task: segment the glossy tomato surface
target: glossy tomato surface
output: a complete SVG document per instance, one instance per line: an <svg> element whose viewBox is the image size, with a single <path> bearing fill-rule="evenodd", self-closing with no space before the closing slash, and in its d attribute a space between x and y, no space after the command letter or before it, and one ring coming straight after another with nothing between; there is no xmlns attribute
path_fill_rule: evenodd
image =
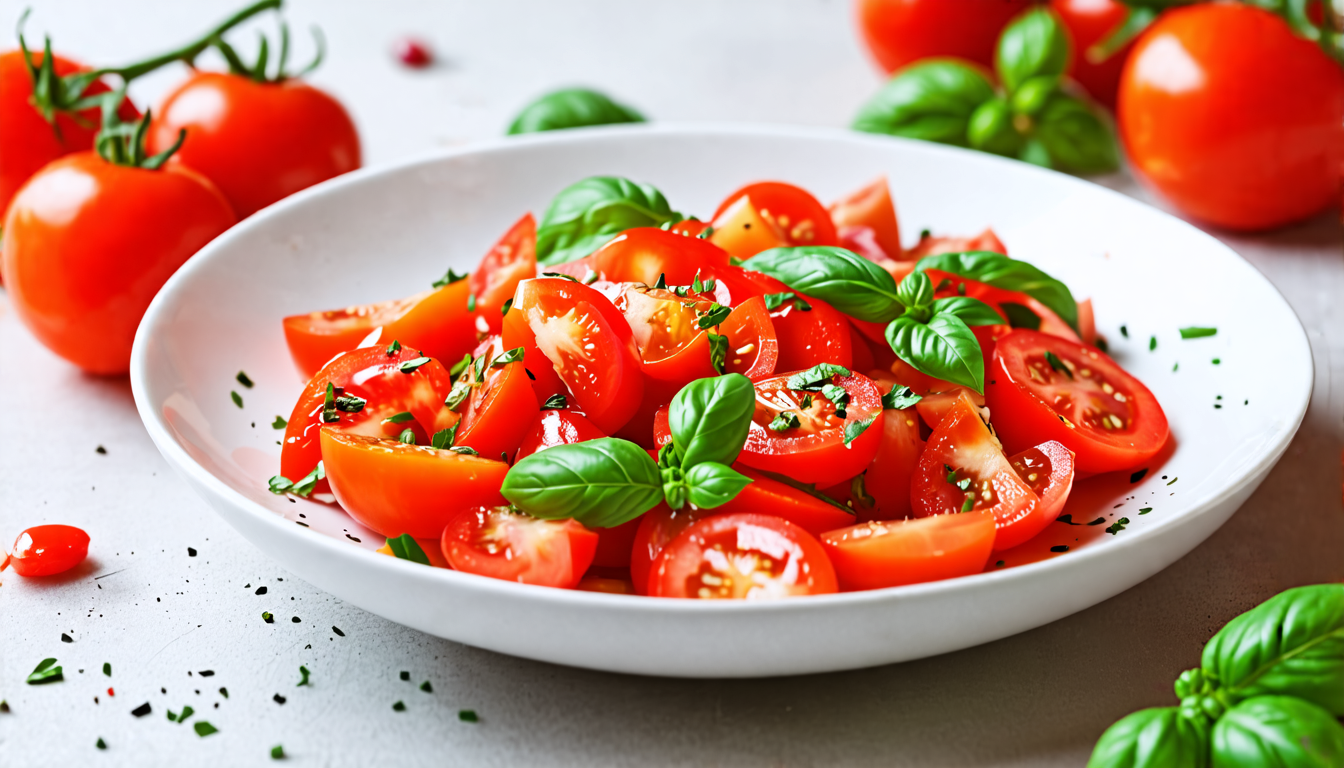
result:
<svg viewBox="0 0 1344 768"><path fill-rule="evenodd" d="M235 223L235 216L219 190L202 176L190 170L170 167L153 170L114 165L88 150L56 160L32 177L12 200L3 225L3 275L17 314L46 347L83 369L96 374L123 374L128 370L133 336L146 309L158 290L189 257Z"/></svg>
<svg viewBox="0 0 1344 768"><path fill-rule="evenodd" d="M609 436L596 427L579 412L567 409L547 409L541 411L536 417L530 430L524 437L519 447L515 461L550 447L575 443Z"/></svg>
<svg viewBox="0 0 1344 768"><path fill-rule="evenodd" d="M1042 512L1047 518L1056 519L1062 510L1070 492L1075 478L1073 454L1061 444L1055 441L1050 441L1008 457L1009 463L1017 474L1040 499Z"/></svg>
<svg viewBox="0 0 1344 768"><path fill-rule="evenodd" d="M300 80L290 79L275 83L259 83L241 75L198 71L167 95L157 109L148 140L150 153L159 153L176 143L180 130L187 131L185 143L169 162L193 168L212 180L221 189L241 219L289 195L330 178L361 167L361 147L356 127L345 109L334 97Z"/></svg>
<svg viewBox="0 0 1344 768"><path fill-rule="evenodd" d="M87 555L90 539L87 533L81 529L73 526L53 524L32 527L20 533L8 558L8 562L20 576L35 577L55 575L70 570L83 562Z"/></svg>
<svg viewBox="0 0 1344 768"><path fill-rule="evenodd" d="M689 505L673 512L665 503L660 503L638 519L639 523L632 545L630 568L632 582L637 593L643 595L650 595L650 578L659 555L670 541L675 539L693 523L716 512L712 510L702 510Z"/></svg>
<svg viewBox="0 0 1344 768"><path fill-rule="evenodd" d="M1118 126L1135 172L1183 213L1208 223L1239 230L1260 230L1285 225L1315 214L1339 202L1341 167L1344 163L1344 68L1328 58L1315 43L1299 38L1284 20L1267 11L1243 3L1205 3L1164 12L1137 43L1125 67L1118 100Z"/></svg>
<svg viewBox="0 0 1344 768"><path fill-rule="evenodd" d="M881 441L873 460L864 471L862 488L868 499L854 499L853 509L860 521L901 519L910 515L910 485L918 460L925 447L925 442L921 435L918 413L912 408L900 409L885 409L884 414ZM874 372L874 381L881 393L890 392L895 383L889 374Z"/></svg>
<svg viewBox="0 0 1344 768"><path fill-rule="evenodd" d="M826 531L851 525L855 522L855 515L824 499L789 484L783 480L770 477L739 462L733 465L734 470L751 479L750 483L733 499L714 509L714 513L758 513L776 516L798 526L817 537Z"/></svg>
<svg viewBox="0 0 1344 768"><path fill-rule="evenodd" d="M826 208L808 192L800 187L782 182L758 182L739 189L721 203L713 218L713 231L709 240L735 257L745 259L769 248L814 245L838 245L836 229Z"/></svg>
<svg viewBox="0 0 1344 768"><path fill-rule="evenodd" d="M823 301L809 297L803 297L807 310L794 299L784 300L773 310L767 311L778 342L778 358L775 365L777 370L801 370L820 363L830 363L850 368L853 363L852 341L847 317ZM766 295L792 293L786 285L765 274L735 267L729 267L721 271L721 279L732 296L731 300L735 305L753 295L763 299Z"/></svg>
<svg viewBox="0 0 1344 768"><path fill-rule="evenodd" d="M996 44L1000 33L1014 16L1030 7L1030 0L857 0L856 9L860 30L872 56L885 71L890 73L919 59L930 57L953 57L970 60L988 68L992 66Z"/></svg>
<svg viewBox="0 0 1344 768"><path fill-rule="evenodd" d="M728 264L729 254L708 240L691 235L654 228L636 228L621 233L583 261L606 281L640 283L651 286L656 285L662 276L667 286L690 286L698 275L708 278L717 269ZM586 275L576 274L577 279L584 280Z"/></svg>
<svg viewBox="0 0 1344 768"><path fill-rule="evenodd" d="M469 288L471 295L475 297L475 313L484 319L490 333L499 333L502 326L503 306L514 297L518 285L522 280L536 277L536 223L531 213L523 215L486 254L470 277Z"/></svg>
<svg viewBox="0 0 1344 768"><path fill-rule="evenodd" d="M523 439L531 429L539 406L521 358L513 362L500 363L506 352L499 336L490 338L474 351L474 357L485 362L473 362L459 376L457 384L466 387L469 393L456 410L463 416L456 435L455 445L470 447L487 458L507 457L516 453Z"/></svg>
<svg viewBox="0 0 1344 768"><path fill-rule="evenodd" d="M973 511L968 513L942 514L916 519L869 522L826 533L819 538L835 569L840 587L846 591L876 589L959 577L981 572L988 561L995 539L995 519L988 511Z"/></svg>
<svg viewBox="0 0 1344 768"><path fill-rule="evenodd" d="M973 237L949 236L937 236L922 233L917 245L905 253L907 259L916 260L925 256L972 251L986 251L1008 255L1007 247L992 229L987 229Z"/></svg>
<svg viewBox="0 0 1344 768"><path fill-rule="evenodd" d="M1132 40L1107 58L1096 60L1088 54L1090 48L1103 40L1124 23L1128 12L1127 6L1119 0L1050 0L1050 6L1064 24L1072 41L1074 52L1068 74L1084 88L1093 99L1114 110L1123 66L1134 45Z"/></svg>
<svg viewBox="0 0 1344 768"><path fill-rule="evenodd" d="M474 508L458 516L443 530L441 544L444 555L454 569L483 576L526 584L563 588L576 588L592 561L598 542L598 536L573 520L542 520L511 511L507 506Z"/></svg>
<svg viewBox="0 0 1344 768"><path fill-rule="evenodd" d="M1148 388L1095 348L1021 328L998 341L992 366L986 370L986 399L998 435L1007 451L1018 452L1054 439L1073 452L1078 472L1094 474L1138 467L1160 451L1170 435L1165 413ZM1057 370L1045 354L1051 353L1065 370Z"/></svg>
<svg viewBox="0 0 1344 768"><path fill-rule="evenodd" d="M902 258L902 248L899 225L887 178L882 176L863 188L842 199L831 204L829 214L837 232L837 238L840 244L853 250L852 244L864 249L869 238L881 256L894 260ZM871 258L873 256L860 250L861 254Z"/></svg>
<svg viewBox="0 0 1344 768"><path fill-rule="evenodd" d="M398 440L350 433L327 427L320 429L322 458L331 490L343 509L358 522L386 537L408 534L416 538L435 538L453 518L476 506L505 504L500 489L509 466L504 462L421 445L409 445Z"/></svg>
<svg viewBox="0 0 1344 768"><path fill-rule="evenodd" d="M650 596L701 599L775 599L789 596L832 593L837 591L835 572L820 543L803 529L780 518L762 514L739 513L710 516L694 523L679 534L660 553L649 582Z"/></svg>

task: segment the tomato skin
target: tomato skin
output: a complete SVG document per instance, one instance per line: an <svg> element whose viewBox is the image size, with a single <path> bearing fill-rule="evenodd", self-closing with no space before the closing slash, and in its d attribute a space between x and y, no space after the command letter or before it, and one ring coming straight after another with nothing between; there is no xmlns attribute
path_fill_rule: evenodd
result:
<svg viewBox="0 0 1344 768"><path fill-rule="evenodd" d="M966 59L991 68L999 35L1013 17L1030 7L1030 0L891 0L858 0L856 7L859 26L868 49L881 68L889 74L916 60L934 56Z"/></svg>
<svg viewBox="0 0 1344 768"><path fill-rule="evenodd" d="M1021 328L999 340L991 367L986 370L986 399L998 435L1007 452L1019 452L1048 441L1057 441L1075 454L1075 464L1079 473L1094 474L1138 467L1160 451L1169 437L1169 427L1164 411L1147 387L1122 369L1108 357L1093 348ZM1071 402L1085 396L1090 407L1084 414L1106 410L1106 429L1101 432L1071 409L1068 416L1074 427L1064 424L1052 404L1057 394L1067 394ZM1044 351L1052 351L1061 361L1078 369L1073 380L1054 370L1044 363ZM1094 382L1102 382L1126 398L1120 402ZM1126 425L1119 430L1109 427L1110 418L1118 418ZM1088 376L1081 376L1082 369L1090 371Z"/></svg>
<svg viewBox="0 0 1344 768"><path fill-rule="evenodd" d="M627 568L631 565L634 542L640 526L640 519L636 518L620 525L609 528L600 528L595 531L598 537L595 553L592 562L592 566L606 568Z"/></svg>
<svg viewBox="0 0 1344 768"><path fill-rule="evenodd" d="M898 220L885 174L863 188L842 199L831 204L829 211L830 217L837 230L837 238L842 244L846 237L846 229L865 227L871 231L873 240L885 257L893 260L900 259L903 253ZM852 232L849 237L856 237Z"/></svg>
<svg viewBox="0 0 1344 768"><path fill-rule="evenodd" d="M649 580L649 595L657 597L704 599L773 599L795 595L835 593L838 589L835 572L821 545L811 534L780 518L762 514L738 513L709 516L694 523L679 534L660 553ZM741 565L751 565L751 570L745 573L740 570ZM728 561L726 569L720 559Z"/></svg>
<svg viewBox="0 0 1344 768"><path fill-rule="evenodd" d="M189 257L237 221L223 196L207 179L189 170L167 168L156 171L113 165L89 150L62 157L35 174L13 198L4 221L3 274L17 314L46 347L83 369L95 374L116 375L127 373L134 334L144 313L157 291Z"/></svg>
<svg viewBox="0 0 1344 768"><path fill-rule="evenodd" d="M441 546L445 557L455 570L526 584L570 589L577 586L591 563L598 543L598 536L573 520L542 520L509 511L508 506L488 507L483 506L458 514L442 531Z"/></svg>
<svg viewBox="0 0 1344 768"><path fill-rule="evenodd" d="M149 153L159 153L176 143L180 130L187 130L186 141L169 162L193 168L211 180L221 189L241 219L293 193L361 166L361 151L357 129L343 106L332 96L300 80L290 79L277 83L258 83L243 75L198 71L167 95L155 111L156 119L148 134Z"/></svg>
<svg viewBox="0 0 1344 768"><path fill-rule="evenodd" d="M804 297L811 309L800 312L792 301L786 302L768 314L778 343L777 370L802 370L824 362L836 364L849 369L853 364L853 351L848 318L826 302L810 297ZM773 293L791 292L785 284L765 274L729 266L721 272L736 304L747 299L738 296L762 296Z"/></svg>
<svg viewBox="0 0 1344 768"><path fill-rule="evenodd" d="M680 510L674 511L667 507L665 503L661 503L638 518L639 524L631 548L630 570L632 582L637 594L646 595L650 594L650 580L654 564L665 547L693 523L715 513L715 510L704 510L687 506Z"/></svg>
<svg viewBox="0 0 1344 768"><path fill-rule="evenodd" d="M691 285L698 274L707 279L716 270L728 265L729 254L708 240L656 228L635 228L621 233L580 263L587 262L603 279L614 282L642 283L651 286L658 283L660 275L664 275L666 286ZM584 280L585 274L574 274L577 279Z"/></svg>
<svg viewBox="0 0 1344 768"><path fill-rule="evenodd" d="M530 431L523 439L516 454L515 462L549 447L576 443L609 436L596 427L578 412L566 409L547 409L540 412L536 418Z"/></svg>
<svg viewBox="0 0 1344 768"><path fill-rule="evenodd" d="M768 181L750 184L729 195L719 206L713 218L714 231L708 239L731 255L744 259L773 247L816 245L837 245L839 241L829 211L807 191L797 186L781 182Z"/></svg>
<svg viewBox="0 0 1344 768"><path fill-rule="evenodd" d="M469 279L470 294L475 296L476 314L485 320L489 333L501 333L504 303L513 298L519 282L536 276L536 223L531 213L527 213L511 227L483 258Z"/></svg>
<svg viewBox="0 0 1344 768"><path fill-rule="evenodd" d="M13 552L8 556L7 561L19 575L26 577L39 577L60 574L77 566L86 559L90 538L87 533L76 527L65 525L52 524L32 527L20 533L14 544Z"/></svg>
<svg viewBox="0 0 1344 768"><path fill-rule="evenodd" d="M454 444L474 448L480 455L491 458L514 455L523 439L531 429L539 406L524 367L524 362L520 360L497 367L490 364L484 372L485 382L474 387L466 401L460 406L462 418ZM497 335L482 344L475 352L476 356L487 355L491 360L505 352ZM469 368L460 375L460 381L472 382L475 371Z"/></svg>
<svg viewBox="0 0 1344 768"><path fill-rule="evenodd" d="M823 534L820 540L835 569L840 588L845 591L877 589L961 577L981 572L990 558L995 538L994 516L984 510L961 514L944 514L915 519L865 523Z"/></svg>
<svg viewBox="0 0 1344 768"><path fill-rule="evenodd" d="M1304 219L1340 202L1340 169L1344 162L1344 71L1313 43L1297 36L1282 18L1246 3L1208 3L1165 11L1137 42L1122 74L1118 102L1118 127L1135 173L1182 212L1201 221L1236 230L1264 230Z"/></svg>
<svg viewBox="0 0 1344 768"><path fill-rule="evenodd" d="M1071 490L1075 474L1073 454L1061 444L1055 441L1050 441L1008 457L1008 461L1015 471L1040 499L1042 514L1049 519L1056 519L1062 510Z"/></svg>
<svg viewBox="0 0 1344 768"><path fill-rule="evenodd" d="M753 480L734 499L714 509L713 513L758 513L776 516L798 526L814 536L820 536L826 531L851 525L856 521L853 515L784 483L766 476L759 471L737 462L733 464L733 469Z"/></svg>
<svg viewBox="0 0 1344 768"><path fill-rule="evenodd" d="M1067 74L1080 84L1095 100L1111 109L1115 108L1120 78L1124 64L1134 45L1133 40L1101 62L1094 63L1088 59L1087 52L1090 47L1106 38L1126 20L1127 8L1120 0L1050 0L1050 6L1066 27L1072 40L1074 54Z"/></svg>
<svg viewBox="0 0 1344 768"><path fill-rule="evenodd" d="M910 494L911 481L920 456L926 446L921 436L918 415L913 408L901 409L886 409L884 413L881 442L873 460L864 471L864 490L873 500L872 506L855 501L853 507L859 522L874 520L897 520L911 515ZM890 373L876 371L871 375L880 392L889 392L896 383Z"/></svg>

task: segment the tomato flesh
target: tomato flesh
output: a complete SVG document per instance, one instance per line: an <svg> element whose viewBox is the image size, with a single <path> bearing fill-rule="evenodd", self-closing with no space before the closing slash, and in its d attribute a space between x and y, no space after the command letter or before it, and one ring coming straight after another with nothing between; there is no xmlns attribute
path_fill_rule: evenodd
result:
<svg viewBox="0 0 1344 768"><path fill-rule="evenodd" d="M513 512L506 506L481 506L459 514L442 532L441 547L448 562L456 570L483 576L526 584L563 588L576 588L591 563L598 543L598 536L573 520L543 520Z"/></svg>
<svg viewBox="0 0 1344 768"><path fill-rule="evenodd" d="M886 176L881 176L870 184L847 197L832 204L829 209L830 217L837 230L837 238L843 246L845 240L866 242L867 238L854 231L858 229L867 229L881 256L894 261L903 257L898 220Z"/></svg>
<svg viewBox="0 0 1344 768"><path fill-rule="evenodd" d="M762 514L738 513L711 516L694 523L679 534L660 553L649 583L651 596L699 599L774 599L796 595L834 593L837 589L835 572L820 543L803 529L780 518Z"/></svg>
<svg viewBox="0 0 1344 768"><path fill-rule="evenodd" d="M501 332L504 304L514 297L518 285L522 280L536 277L536 222L529 212L523 216L486 254L468 281L471 295L475 297L476 314L484 319L490 333L497 334Z"/></svg>
<svg viewBox="0 0 1344 768"><path fill-rule="evenodd" d="M470 387L470 393L459 407L462 417L456 436L455 444L470 447L489 458L514 454L525 436L531 429L538 404L522 360L498 366L492 362L506 353L500 337L494 336L475 350L474 358L484 357L487 363L469 365L459 376L458 385Z"/></svg>
<svg viewBox="0 0 1344 768"><path fill-rule="evenodd" d="M14 543L13 550L6 559L18 574L25 577L38 577L55 575L72 569L84 561L87 555L90 539L87 533L76 527L66 525L52 524L32 527L21 532Z"/></svg>
<svg viewBox="0 0 1344 768"><path fill-rule="evenodd" d="M845 591L877 589L965 576L981 572L988 561L995 541L995 519L988 511L975 511L967 513L942 514L916 519L869 522L824 534L820 540L835 569L840 586Z"/></svg>
<svg viewBox="0 0 1344 768"><path fill-rule="evenodd" d="M731 194L718 208L713 218L714 231L709 239L734 256L745 259L771 247L838 244L835 227L826 208L806 190L791 184L767 181L748 185Z"/></svg>

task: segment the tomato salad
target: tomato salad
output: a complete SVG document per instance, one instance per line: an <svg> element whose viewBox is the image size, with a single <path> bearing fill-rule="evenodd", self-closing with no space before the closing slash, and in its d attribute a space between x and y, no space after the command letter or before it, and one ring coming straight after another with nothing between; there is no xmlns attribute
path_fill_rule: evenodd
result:
<svg viewBox="0 0 1344 768"><path fill-rule="evenodd" d="M1169 436L1166 416L1149 390L1099 349L1089 302L1078 303L1064 284L1024 261L1010 259L992 230L970 238L924 236L905 251L885 178L828 207L802 188L779 182L755 183L731 194L708 222L681 216L655 188L615 177L592 177L559 192L538 225L530 214L517 221L470 275L450 270L428 290L405 299L285 318L284 331L296 364L310 380L289 418L273 492L334 499L353 519L389 539L381 552L422 563L533 585L691 599L758 599L889 587L979 573L996 553L1027 543L1060 515L1076 477L1137 468L1160 451Z"/></svg>

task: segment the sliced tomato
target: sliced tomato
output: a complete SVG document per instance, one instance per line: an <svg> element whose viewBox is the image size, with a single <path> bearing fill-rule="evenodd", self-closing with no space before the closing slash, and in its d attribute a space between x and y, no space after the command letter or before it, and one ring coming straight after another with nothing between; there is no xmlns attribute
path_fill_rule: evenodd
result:
<svg viewBox="0 0 1344 768"><path fill-rule="evenodd" d="M732 467L753 481L734 498L712 511L716 513L759 513L777 516L800 527L816 537L827 531L850 525L855 522L855 516L834 504L779 480L766 476L761 472L737 462Z"/></svg>
<svg viewBox="0 0 1344 768"><path fill-rule="evenodd" d="M514 297L518 285L522 280L536 277L536 222L529 212L523 216L487 253L469 279L470 292L475 298L476 313L484 319L490 333L497 334L501 332L503 316L502 309L506 302Z"/></svg>
<svg viewBox="0 0 1344 768"><path fill-rule="evenodd" d="M756 382L756 408L745 445L738 460L745 465L823 487L829 486L857 475L872 461L881 442L883 416L881 394L872 380L860 374L833 377L830 383L843 389L848 396L848 403L836 404L820 392L794 390L788 386L789 373ZM774 430L769 426L784 412L797 418L800 426ZM845 431L863 423L868 424L859 435L846 444ZM808 397L811 401L807 408L802 405Z"/></svg>
<svg viewBox="0 0 1344 768"><path fill-rule="evenodd" d="M1017 474L975 409L965 401L957 401L934 430L919 460L911 486L911 505L913 514L920 517L961 512L988 511L994 516L997 530L993 549L1004 550L1025 542L1044 530L1053 519L1030 486Z"/></svg>
<svg viewBox="0 0 1344 768"><path fill-rule="evenodd" d="M580 283L558 278L542 278L523 281L519 286L513 306L505 320L503 344L509 349L520 345L525 351L525 367L541 380L538 369L548 365L572 396L574 402L599 429L612 435L629 420L640 406L643 392L643 376L638 353L628 323L614 305L598 292Z"/></svg>
<svg viewBox="0 0 1344 768"><path fill-rule="evenodd" d="M897 216L886 176L881 176L865 187L838 201L832 203L829 209L830 217L837 230L840 242L860 236L852 230L867 229L880 255L892 260L900 259L903 253Z"/></svg>
<svg viewBox="0 0 1344 768"><path fill-rule="evenodd" d="M1007 451L1016 452L1054 439L1073 452L1078 471L1087 475L1139 467L1160 451L1170 435L1167 419L1157 400L1143 384L1102 353L1093 348L1041 333L1020 329L999 340L992 365L987 371L986 401L991 410L996 429ZM1058 370L1050 363L1056 362L1065 370Z"/></svg>
<svg viewBox="0 0 1344 768"><path fill-rule="evenodd" d="M1090 345L1097 345L1097 335L1094 310L1091 298L1077 302L1079 334L1081 342Z"/></svg>
<svg viewBox="0 0 1344 768"><path fill-rule="evenodd" d="M630 565L631 578L637 594L646 595L650 594L650 576L658 556L667 545L694 522L716 513L716 510L702 510L688 505L680 510L674 511L661 503L638 518L639 525L632 543Z"/></svg>
<svg viewBox="0 0 1344 768"><path fill-rule="evenodd" d="M911 515L910 498L911 479L926 442L921 437L919 417L914 408L884 410L881 442L874 458L862 474L861 486L856 479L825 490L828 495L839 500L853 510L859 522L900 519ZM897 385L890 372L874 371L870 375L880 392L888 392Z"/></svg>
<svg viewBox="0 0 1344 768"><path fill-rule="evenodd" d="M826 208L804 189L787 183L768 181L748 185L731 194L718 208L713 218L714 231L709 239L735 257L744 259L773 247L838 244L835 227Z"/></svg>
<svg viewBox="0 0 1344 768"><path fill-rule="evenodd" d="M500 336L493 336L481 344L473 353L474 362L459 375L458 386L469 388L469 395L456 407L462 415L461 423L456 434L455 445L471 447L481 455L490 458L513 455L533 425L535 415L539 407L522 359L500 365L495 363L506 353Z"/></svg>
<svg viewBox="0 0 1344 768"><path fill-rule="evenodd" d="M408 534L416 538L435 538L454 517L476 506L505 504L500 489L509 466L504 462L421 445L408 445L397 440L346 433L328 426L320 430L323 463L331 489L344 510L358 522L386 537Z"/></svg>
<svg viewBox="0 0 1344 768"><path fill-rule="evenodd" d="M623 294L623 314L641 354L643 371L649 377L682 385L693 380L717 375L711 356L711 346L708 336L719 326L711 325L702 327L701 322L712 322L718 306L715 302L699 299L693 295L684 298L669 290L649 288L643 285L630 285Z"/></svg>
<svg viewBox="0 0 1344 768"><path fill-rule="evenodd" d="M674 232L692 237L697 237L706 230L710 228L710 223L693 218L686 219L671 226L670 230Z"/></svg>
<svg viewBox="0 0 1344 768"><path fill-rule="evenodd" d="M699 599L774 599L798 595L835 593L837 589L835 572L820 543L802 528L777 517L762 514L738 513L711 516L696 522L680 533L660 553L649 583L651 596Z"/></svg>
<svg viewBox="0 0 1344 768"><path fill-rule="evenodd" d="M589 421L579 412L567 409L548 409L542 411L537 415L529 432L522 440L514 462L532 454L553 446L571 444L608 436Z"/></svg>
<svg viewBox="0 0 1344 768"><path fill-rule="evenodd" d="M840 588L846 591L877 589L966 576L981 572L989 559L995 539L995 519L988 511L974 511L969 513L943 514L918 519L869 522L823 534L821 542L835 569Z"/></svg>
<svg viewBox="0 0 1344 768"><path fill-rule="evenodd" d="M741 373L754 381L771 375L776 369L780 355L780 347L776 332L763 298L751 297L736 305L729 317L717 330L728 339L724 363L724 373Z"/></svg>
<svg viewBox="0 0 1344 768"><path fill-rule="evenodd" d="M710 241L678 232L652 228L637 228L622 232L589 257L591 267L606 281L640 283L651 286L658 284L661 277L667 286L690 286L698 276L708 278L718 269L729 264L729 254ZM583 281L584 276L574 275Z"/></svg>
<svg viewBox="0 0 1344 768"><path fill-rule="evenodd" d="M418 351L403 347L389 355L383 346L362 348L341 355L319 371L308 383L289 418L281 455L281 475L296 482L311 472L322 458L319 431L326 424L346 432L374 437L396 437L407 428L412 429L419 443L426 444L435 432L452 427L460 417L443 404L452 389L450 373L435 359L416 366ZM328 383L332 385L335 395L360 399L332 409L325 408ZM318 481L314 493L329 491L328 481ZM413 419L409 422L393 417L408 411ZM414 366L408 373L401 370L402 365Z"/></svg>
<svg viewBox="0 0 1344 768"><path fill-rule="evenodd" d="M454 569L478 575L526 584L563 588L576 588L591 563L598 543L598 536L573 520L542 520L512 511L509 506L480 506L459 515L442 531L441 545L444 556Z"/></svg>
<svg viewBox="0 0 1344 768"><path fill-rule="evenodd" d="M1071 490L1075 474L1073 454L1058 441L1049 441L1008 457L1008 461L1017 474L1040 499L1043 514L1050 519L1056 519L1062 510Z"/></svg>
<svg viewBox="0 0 1344 768"><path fill-rule="evenodd" d="M777 370L800 370L824 362L851 367L854 361L848 318L826 302L809 297L802 297L809 309L803 311L793 299L786 300L768 314L778 342ZM783 283L764 274L729 266L717 273L728 294L728 300L736 307L752 296L764 297L770 294L794 293Z"/></svg>
<svg viewBox="0 0 1344 768"><path fill-rule="evenodd" d="M915 405L915 409L922 420L930 429L935 429L954 407L959 403L964 403L973 408L978 409L984 407L984 398L967 387L954 385L947 390L926 395Z"/></svg>
<svg viewBox="0 0 1344 768"><path fill-rule="evenodd" d="M919 242L905 254L906 260L916 260L925 256L972 251L986 251L1008 255L1006 247L992 229L988 228L975 237L932 236L926 232L922 234Z"/></svg>

